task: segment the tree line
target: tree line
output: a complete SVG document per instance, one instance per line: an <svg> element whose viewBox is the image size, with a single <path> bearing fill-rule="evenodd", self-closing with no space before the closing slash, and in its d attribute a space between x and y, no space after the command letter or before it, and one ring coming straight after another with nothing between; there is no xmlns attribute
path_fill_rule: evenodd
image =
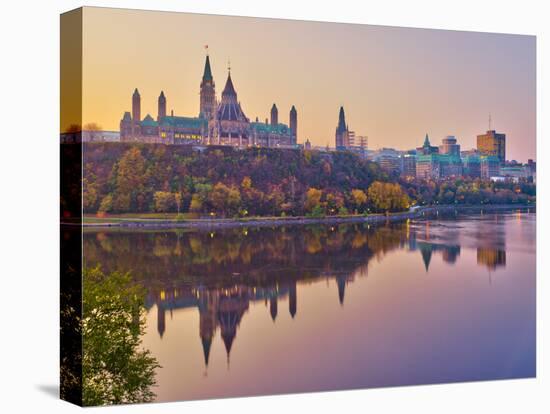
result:
<svg viewBox="0 0 550 414"><path fill-rule="evenodd" d="M239 150L229 147L208 147L200 152L184 146L118 143L86 143L84 148L83 208L85 213L193 213L198 216L233 217L262 216L310 216L361 214L380 212L403 211L416 204L451 203L475 204L486 203L508 203L534 201L535 189L533 184L494 183L464 179L443 182L427 181L404 181L388 175L377 164L347 152L322 153L317 151L258 148Z"/></svg>

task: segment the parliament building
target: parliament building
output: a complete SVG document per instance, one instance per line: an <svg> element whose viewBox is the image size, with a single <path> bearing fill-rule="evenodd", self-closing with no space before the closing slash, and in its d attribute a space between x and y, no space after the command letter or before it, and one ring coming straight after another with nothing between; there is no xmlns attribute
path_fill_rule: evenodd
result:
<svg viewBox="0 0 550 414"><path fill-rule="evenodd" d="M246 116L237 97L237 93L233 84L230 70L219 101L216 96L215 84L212 74L209 57L207 54L202 80L200 86L200 109L197 117L176 116L172 113L168 116L166 108L166 97L162 90L158 98L158 113L155 120L149 113L142 118L141 111L141 97L136 87L132 97L132 112L125 112L120 123L120 138L122 142L136 142L193 145L229 145L239 147L248 147L253 146L264 147L297 148L297 112L294 106L289 111L289 124L279 123L277 106L273 104L270 114L270 121L266 118L265 122L259 122L258 118L253 122Z"/></svg>

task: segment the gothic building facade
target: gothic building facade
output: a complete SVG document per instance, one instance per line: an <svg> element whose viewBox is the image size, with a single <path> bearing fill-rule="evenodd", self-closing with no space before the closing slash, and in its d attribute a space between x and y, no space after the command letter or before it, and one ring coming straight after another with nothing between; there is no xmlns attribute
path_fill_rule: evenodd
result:
<svg viewBox="0 0 550 414"><path fill-rule="evenodd" d="M290 111L288 125L279 122L277 106L272 104L270 122L259 122L257 116L255 122L251 122L244 112L238 99L229 69L227 79L219 102L216 97L215 83L213 78L209 56L207 54L202 79L200 86L199 116L195 117L174 116L173 110L169 116L166 111L167 99L162 90L158 99L158 113L155 120L149 113L142 119L141 114L141 97L136 87L132 99L132 112L125 112L120 123L120 136L122 142L138 142L171 144L228 145L239 147L248 147L252 146L267 147L292 148L297 147L297 111L293 105Z"/></svg>

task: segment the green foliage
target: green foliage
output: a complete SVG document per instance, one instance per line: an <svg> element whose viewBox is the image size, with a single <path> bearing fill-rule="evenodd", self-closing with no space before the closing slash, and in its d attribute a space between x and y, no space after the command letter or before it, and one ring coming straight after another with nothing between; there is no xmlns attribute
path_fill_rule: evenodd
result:
<svg viewBox="0 0 550 414"><path fill-rule="evenodd" d="M98 211L101 212L108 212L112 211L113 205L113 201L112 196L111 194L107 194L102 200Z"/></svg>
<svg viewBox="0 0 550 414"><path fill-rule="evenodd" d="M83 392L83 404L88 406L152 401L155 395L150 389L155 383L155 369L160 366L149 351L142 348L140 338L145 329L144 304L145 290L140 286L133 283L129 274L117 272L105 274L98 268L84 269L82 302L83 306L82 328L83 348L82 370Z"/></svg>
<svg viewBox="0 0 550 414"><path fill-rule="evenodd" d="M312 217L318 218L326 216L325 215L325 213L324 209L319 205L315 205L317 206L314 206L310 213L307 214L307 216Z"/></svg>

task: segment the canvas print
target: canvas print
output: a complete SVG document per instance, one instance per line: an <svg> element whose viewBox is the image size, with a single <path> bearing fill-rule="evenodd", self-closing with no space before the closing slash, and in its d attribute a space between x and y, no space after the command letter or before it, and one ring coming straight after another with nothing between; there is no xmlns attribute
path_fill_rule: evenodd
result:
<svg viewBox="0 0 550 414"><path fill-rule="evenodd" d="M233 397L535 377L536 373L536 110L535 37L531 36L84 7L61 15L61 397L84 406Z"/></svg>

